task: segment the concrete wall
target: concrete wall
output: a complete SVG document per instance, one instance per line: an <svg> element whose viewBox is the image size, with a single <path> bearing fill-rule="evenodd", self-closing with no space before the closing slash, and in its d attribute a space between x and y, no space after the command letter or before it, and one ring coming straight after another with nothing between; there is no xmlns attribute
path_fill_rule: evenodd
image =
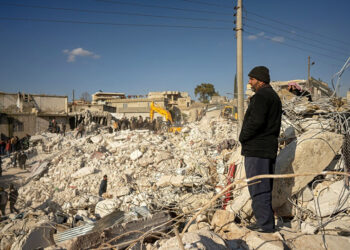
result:
<svg viewBox="0 0 350 250"><path fill-rule="evenodd" d="M116 108L116 113L149 113L150 107L150 103L153 101L156 106L160 107L165 108L165 102L163 98L157 100L152 100L144 98L140 98L136 99L129 99L113 100L113 102L109 102L108 105Z"/></svg>
<svg viewBox="0 0 350 250"><path fill-rule="evenodd" d="M212 96L211 101L210 99L210 103L223 103L227 102L227 100L226 96Z"/></svg>
<svg viewBox="0 0 350 250"><path fill-rule="evenodd" d="M33 95L33 99L40 109L40 112L53 113L67 113L67 111L68 97L64 96L41 96Z"/></svg>
<svg viewBox="0 0 350 250"><path fill-rule="evenodd" d="M4 112L5 111L11 110L13 109L17 111L19 110L17 107L16 102L17 104L17 94L0 93L0 111Z"/></svg>
<svg viewBox="0 0 350 250"><path fill-rule="evenodd" d="M23 95L21 96L20 101L20 107L24 104L33 106L33 108L39 108L38 112L49 113L67 113L68 111L67 107L68 101L68 96L59 96L37 95L33 95L29 94L30 98L33 98L34 102L32 101L27 101L23 100ZM10 93L6 93L0 92L0 111L4 112L8 112L15 113L21 111L17 106L18 94Z"/></svg>
<svg viewBox="0 0 350 250"><path fill-rule="evenodd" d="M71 105L69 108L69 112L82 112L88 110L94 112L94 111L101 112L105 111L108 112L114 113L116 112L116 108L114 107L101 104L74 104L76 105Z"/></svg>
<svg viewBox="0 0 350 250"><path fill-rule="evenodd" d="M40 132L47 131L49 125L49 121L55 118L57 122L60 126L64 123L68 123L67 117L55 116L57 117L45 116L37 116L34 114L20 114L10 115L2 114L0 117L0 131L1 135L6 137L17 136L20 138L24 137L27 134L33 135ZM67 130L69 127L67 125Z"/></svg>

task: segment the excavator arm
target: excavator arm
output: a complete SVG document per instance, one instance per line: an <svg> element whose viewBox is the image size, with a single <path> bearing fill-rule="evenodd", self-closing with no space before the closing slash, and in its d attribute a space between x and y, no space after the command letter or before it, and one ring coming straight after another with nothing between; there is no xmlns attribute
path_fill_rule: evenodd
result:
<svg viewBox="0 0 350 250"><path fill-rule="evenodd" d="M154 112L156 112L163 116L166 120L166 121L170 121L172 125L173 123L172 117L169 111L160 107L155 106L153 101L152 103L151 101L150 108L150 120L152 121L154 117Z"/></svg>

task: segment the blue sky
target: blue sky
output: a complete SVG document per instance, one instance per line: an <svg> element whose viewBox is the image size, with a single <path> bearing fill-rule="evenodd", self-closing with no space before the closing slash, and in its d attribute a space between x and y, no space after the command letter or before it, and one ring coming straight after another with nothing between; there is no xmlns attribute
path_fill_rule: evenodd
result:
<svg viewBox="0 0 350 250"><path fill-rule="evenodd" d="M236 64L236 42L234 38L233 7L236 1L222 0L83 0L70 1L66 0L18 0L6 1L0 0L0 91L68 95L70 100L74 88L76 99L85 91L91 94L99 90L110 92L123 92L129 95L146 94L150 91L159 91L172 90L187 91L194 98L194 88L201 83L212 83L220 94L232 93ZM307 79L307 56L316 63L311 67L311 76L317 79L321 79L330 85L332 76L338 72L350 55L350 40L348 11L350 7L350 0L329 1L275 0L243 0L244 8L244 25L243 56L244 84L248 81L247 74L252 67L262 65L269 66L272 80ZM350 69L343 74L341 81L341 93L343 96L350 87Z"/></svg>

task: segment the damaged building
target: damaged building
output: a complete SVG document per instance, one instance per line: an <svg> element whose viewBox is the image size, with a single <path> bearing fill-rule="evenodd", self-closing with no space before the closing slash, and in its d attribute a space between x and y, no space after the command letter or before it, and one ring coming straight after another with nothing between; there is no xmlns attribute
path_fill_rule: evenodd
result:
<svg viewBox="0 0 350 250"><path fill-rule="evenodd" d="M21 93L8 93L0 92L0 132L2 136L9 137L15 136L22 137L29 133L30 135L47 130L49 123L52 119L56 119L59 124L63 123L67 123L68 107L68 96L45 95Z"/></svg>

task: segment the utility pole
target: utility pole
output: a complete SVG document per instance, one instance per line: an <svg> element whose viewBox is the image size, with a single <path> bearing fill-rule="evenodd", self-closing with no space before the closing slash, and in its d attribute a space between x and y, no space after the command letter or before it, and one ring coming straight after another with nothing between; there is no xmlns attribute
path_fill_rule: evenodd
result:
<svg viewBox="0 0 350 250"><path fill-rule="evenodd" d="M236 54L237 53L236 57L237 61L236 63L237 65L237 82L238 98L238 102L237 107L238 105L238 134L239 134L243 123L244 109L244 97L243 76L243 52L242 31L242 0L238 0L237 3L237 13L236 26L237 50Z"/></svg>
<svg viewBox="0 0 350 250"><path fill-rule="evenodd" d="M310 56L308 56L308 71L307 86L308 90L310 90L310 86L311 88L310 83Z"/></svg>

